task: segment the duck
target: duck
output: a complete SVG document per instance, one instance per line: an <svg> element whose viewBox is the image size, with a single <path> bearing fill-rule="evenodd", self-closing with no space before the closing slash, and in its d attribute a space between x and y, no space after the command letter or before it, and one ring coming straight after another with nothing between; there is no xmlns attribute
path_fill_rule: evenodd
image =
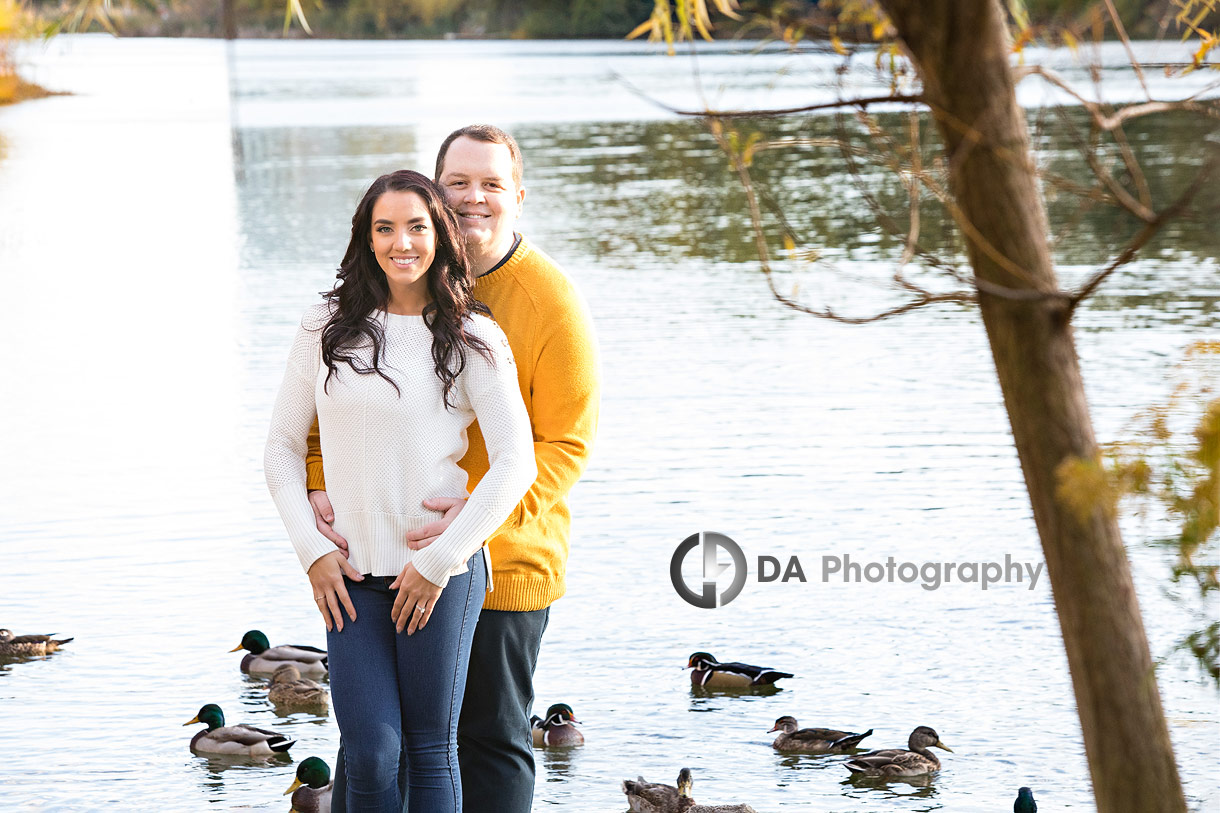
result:
<svg viewBox="0 0 1220 813"><path fill-rule="evenodd" d="M677 787L667 785L660 783L649 783L640 776L636 781L624 780L621 787L628 798L629 808L634 813L684 813L696 805L691 795L693 780L689 768L682 768L677 779Z"/></svg>
<svg viewBox="0 0 1220 813"><path fill-rule="evenodd" d="M687 667L693 669L690 676L692 685L713 688L738 688L771 685L781 678L793 678L793 674L737 662L721 663L707 652L695 652L689 657Z"/></svg>
<svg viewBox="0 0 1220 813"><path fill-rule="evenodd" d="M320 708L324 711L328 709L328 696L325 688L314 681L302 677L298 668L291 664L284 664L276 669L268 685L268 698L273 705L283 708Z"/></svg>
<svg viewBox="0 0 1220 813"><path fill-rule="evenodd" d="M1027 787L1021 787L1018 792L1018 796L1014 803L1013 807L1014 813L1037 813L1037 805L1034 799L1031 788Z"/></svg>
<svg viewBox="0 0 1220 813"><path fill-rule="evenodd" d="M18 657L33 656L42 656L57 651L59 647L74 640L74 638L54 639L52 634L33 634L16 636L8 629L0 629L0 656L14 656Z"/></svg>
<svg viewBox="0 0 1220 813"><path fill-rule="evenodd" d="M272 675L279 666L287 664L295 666L301 674L309 677L326 675L328 671L327 652L314 647L302 645L283 645L271 647L265 634L258 630L250 630L243 637L240 644L229 652L247 650L248 654L243 657L240 667L243 673Z"/></svg>
<svg viewBox="0 0 1220 813"><path fill-rule="evenodd" d="M798 729L798 721L793 716L782 716L776 720L770 732L781 731L773 743L773 748L782 752L814 754L845 753L856 748L861 741L873 733L872 728L862 734L822 728L812 728Z"/></svg>
<svg viewBox="0 0 1220 813"><path fill-rule="evenodd" d="M330 813L333 788L330 769L325 761L315 756L311 756L302 761L297 768L294 782L283 795L291 794L292 813Z"/></svg>
<svg viewBox="0 0 1220 813"><path fill-rule="evenodd" d="M535 747L575 746L584 744L584 736L574 724L581 722L575 718L572 708L568 704L558 703L548 707L545 720L535 716L531 717L531 731Z"/></svg>
<svg viewBox="0 0 1220 813"><path fill-rule="evenodd" d="M217 704L205 704L193 719L183 724L185 726L204 722L208 728L195 734L190 743L192 751L218 754L248 756L267 756L288 751L295 742L280 734L246 725L225 726L223 711Z"/></svg>
<svg viewBox="0 0 1220 813"><path fill-rule="evenodd" d="M940 767L940 760L927 749L933 746L952 753L951 749L940 741L939 734L929 726L918 726L911 734L908 741L908 750L896 749L876 750L849 759L844 764L854 776L871 776L902 777L919 776L937 771Z"/></svg>

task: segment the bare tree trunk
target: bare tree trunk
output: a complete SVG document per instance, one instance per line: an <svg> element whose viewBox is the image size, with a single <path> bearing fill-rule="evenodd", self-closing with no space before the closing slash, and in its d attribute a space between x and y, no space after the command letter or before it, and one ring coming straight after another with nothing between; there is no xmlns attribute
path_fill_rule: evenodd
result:
<svg viewBox="0 0 1220 813"><path fill-rule="evenodd" d="M946 146L953 194L965 225L969 257L980 285L980 306L1045 555L1068 658L1099 813L1182 813L1186 808L1129 567L1115 519L1100 507L1085 521L1056 498L1056 468L1067 459L1094 458L1098 451L1086 402L1066 302L1056 297L1022 299L998 295L992 284L1025 291L1056 291L1057 285L1047 241L1047 220L1031 157L1024 115L1018 106L1009 65L1009 43L1002 12L996 0L881 0L916 66Z"/></svg>
<svg viewBox="0 0 1220 813"><path fill-rule="evenodd" d="M235 0L222 0L222 15L223 35L225 40L233 40L237 38L237 29L235 7Z"/></svg>

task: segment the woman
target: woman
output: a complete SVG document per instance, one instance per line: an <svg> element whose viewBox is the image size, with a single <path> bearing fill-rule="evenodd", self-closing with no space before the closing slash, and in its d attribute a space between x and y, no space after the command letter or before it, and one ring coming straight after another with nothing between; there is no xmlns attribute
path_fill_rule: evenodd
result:
<svg viewBox="0 0 1220 813"><path fill-rule="evenodd" d="M462 810L455 735L474 628L490 578L479 548L517 504L536 476L530 428L507 339L471 294L472 281L461 233L439 190L419 172L399 171L376 179L353 215L351 238L333 290L304 314L276 404L264 462L269 488L313 589L313 597L326 624L333 705L347 753L347 810L402 810L397 780L402 737L408 754L410 810L431 813ZM457 466L466 449L466 428L476 416L487 442L491 467L453 523L431 545L414 552L406 544L405 534L437 518L420 505L424 499L465 492L466 474ZM335 515L334 528L349 541L350 560L317 531L305 488L306 436L317 413L326 480Z"/></svg>

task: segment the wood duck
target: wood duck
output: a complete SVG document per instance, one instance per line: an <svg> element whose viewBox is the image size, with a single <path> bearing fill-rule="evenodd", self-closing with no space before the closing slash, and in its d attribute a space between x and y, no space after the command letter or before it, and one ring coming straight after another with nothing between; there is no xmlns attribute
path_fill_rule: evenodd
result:
<svg viewBox="0 0 1220 813"><path fill-rule="evenodd" d="M209 727L197 733L191 740L190 748L194 751L219 754L247 756L267 756L288 751L295 742L280 734L246 725L225 726L223 711L215 704L206 704L193 719L183 724L184 726L203 722Z"/></svg>
<svg viewBox="0 0 1220 813"><path fill-rule="evenodd" d="M721 663L707 652L695 652L690 657L686 668L693 669L690 676L692 685L713 688L737 688L770 685L782 678L791 678L793 674L737 662Z"/></svg>
<svg viewBox="0 0 1220 813"><path fill-rule="evenodd" d="M1018 792L1018 796L1014 803L1013 809L1015 813L1037 813L1037 804L1029 787L1021 787Z"/></svg>
<svg viewBox="0 0 1220 813"><path fill-rule="evenodd" d="M583 745L584 741L583 735L573 723L581 722L575 718L573 710L567 704L557 703L547 709L545 721L535 716L531 717L531 731L535 747L553 747Z"/></svg>
<svg viewBox="0 0 1220 813"><path fill-rule="evenodd" d="M281 666L286 664L295 666L302 675L313 677L327 675L327 652L314 647L302 645L282 645L271 648L265 634L258 630L251 630L244 635L240 644L229 652L248 650L241 663L241 671L245 673L271 675Z"/></svg>
<svg viewBox="0 0 1220 813"><path fill-rule="evenodd" d="M838 754L847 753L856 748L861 741L873 733L872 729L860 734L850 732L821 728L812 728L798 729L797 720L791 716L783 716L776 720L771 732L780 731L773 743L773 748L782 752L817 754L834 753Z"/></svg>
<svg viewBox="0 0 1220 813"><path fill-rule="evenodd" d="M292 813L330 813L333 787L329 766L320 758L311 756L302 761L298 766L294 782L283 795L291 794Z"/></svg>
<svg viewBox="0 0 1220 813"><path fill-rule="evenodd" d="M57 651L59 647L74 640L75 638L55 639L50 635L35 634L16 636L8 629L0 629L0 656L21 657L38 657Z"/></svg>
<svg viewBox="0 0 1220 813"><path fill-rule="evenodd" d="M630 810L634 813L683 813L696 805L690 793L694 783L689 768L682 768L678 776L676 787L658 783L650 783L644 780L642 776L635 781L625 779L622 783L623 792L627 795Z"/></svg>
<svg viewBox="0 0 1220 813"><path fill-rule="evenodd" d="M278 708L310 708L325 711L328 707L328 696L325 688L312 680L302 678L299 670L293 664L284 664L276 669L268 685L268 699Z"/></svg>
<svg viewBox="0 0 1220 813"><path fill-rule="evenodd" d="M951 749L940 741L939 736L935 730L926 726L919 726L911 734L908 741L908 750L890 749L873 751L849 759L843 764L856 776L906 777L923 775L940 770L940 760L927 749L933 746L952 753Z"/></svg>

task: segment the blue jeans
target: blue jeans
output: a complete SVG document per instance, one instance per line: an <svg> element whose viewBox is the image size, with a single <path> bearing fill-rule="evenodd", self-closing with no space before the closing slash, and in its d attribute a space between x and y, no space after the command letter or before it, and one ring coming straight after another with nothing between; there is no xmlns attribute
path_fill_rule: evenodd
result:
<svg viewBox="0 0 1220 813"><path fill-rule="evenodd" d="M461 708L472 639L487 585L481 550L468 561L469 572L452 577L437 602L427 626L410 636L397 632L390 614L397 591L388 588L394 577L366 577L363 582L344 581L357 613L357 621L346 620L342 633L335 629L327 633L332 702L345 750L346 774L346 810L400 813L404 808L399 789L399 755L406 754L410 810L425 813L460 813L462 805L460 773L457 760L456 729Z"/></svg>

